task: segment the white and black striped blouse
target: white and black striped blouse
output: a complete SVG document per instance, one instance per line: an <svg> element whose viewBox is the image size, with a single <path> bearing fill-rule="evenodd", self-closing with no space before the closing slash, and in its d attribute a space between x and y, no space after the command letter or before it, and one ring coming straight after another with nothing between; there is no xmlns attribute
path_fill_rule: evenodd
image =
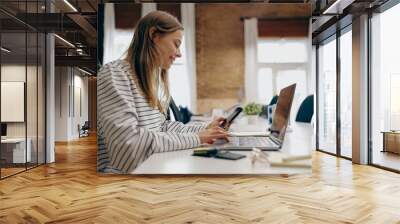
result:
<svg viewBox="0 0 400 224"><path fill-rule="evenodd" d="M157 109L151 107L137 84L133 78L133 71L129 63L124 60L117 60L104 65L98 74L97 81L98 149L97 167L98 171L105 172L128 173L132 171L147 158L154 153L171 151L196 147L200 145L200 140L197 133L204 128L204 125L185 125L181 122L165 120L165 115Z"/></svg>

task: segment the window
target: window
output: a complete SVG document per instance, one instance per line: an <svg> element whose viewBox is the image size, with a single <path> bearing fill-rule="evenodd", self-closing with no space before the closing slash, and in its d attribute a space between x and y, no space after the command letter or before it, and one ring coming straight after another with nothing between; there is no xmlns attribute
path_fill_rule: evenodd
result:
<svg viewBox="0 0 400 224"><path fill-rule="evenodd" d="M274 96L273 83L272 85L273 79L272 68L260 68L258 71L257 81L258 97L258 101L264 103L266 102L269 103L269 100Z"/></svg>
<svg viewBox="0 0 400 224"><path fill-rule="evenodd" d="M301 102L306 96L307 89L306 88L306 71L303 69L295 69L291 70L289 69L287 70L280 70L278 73L276 81L277 91L279 93L281 89L282 89L292 84L296 84L296 89L294 98L294 102Z"/></svg>
<svg viewBox="0 0 400 224"><path fill-rule="evenodd" d="M178 107L180 105L190 108L192 107L191 103L190 84L186 63L185 37L183 37L180 49L182 57L176 59L169 71L169 75L170 93Z"/></svg>
<svg viewBox="0 0 400 224"><path fill-rule="evenodd" d="M304 37L305 38L259 38L257 44L257 70L257 102L264 104L268 103L274 95L278 94L281 89L291 84L296 83L296 94L293 102L291 119L295 119L295 112L298 106L307 95L307 74L308 52L307 50L308 38Z"/></svg>
<svg viewBox="0 0 400 224"><path fill-rule="evenodd" d="M303 63L307 62L307 38L263 38L258 40L258 62L265 63Z"/></svg>
<svg viewBox="0 0 400 224"><path fill-rule="evenodd" d="M400 102L398 98L399 95L400 97L400 73L396 74L391 74L390 85L390 129L393 130L400 130Z"/></svg>
<svg viewBox="0 0 400 224"><path fill-rule="evenodd" d="M336 38L326 43L321 45L318 49L319 60L318 61L319 65L319 69L318 74L319 74L318 85L318 118L319 122L318 127L318 149L328 152L336 154Z"/></svg>
<svg viewBox="0 0 400 224"><path fill-rule="evenodd" d="M349 31L341 35L340 40L340 117L341 123L340 127L341 139L341 145L340 149L343 156L350 158L352 157L352 99L352 33L350 29Z"/></svg>
<svg viewBox="0 0 400 224"><path fill-rule="evenodd" d="M400 96L400 65L399 60L400 44L398 40L400 39L400 33L394 28L400 20L400 6L399 4L379 14L374 14L371 20L372 37L371 38L372 42L371 57L372 61L371 84L371 109L370 114L371 118L372 152L372 163L378 165L398 170L400 170L400 158L397 154L386 152L382 152L383 148L383 131L400 130L400 105L398 97Z"/></svg>
<svg viewBox="0 0 400 224"><path fill-rule="evenodd" d="M134 30L128 30L116 29L115 32L115 37L111 40L113 40L112 55L112 60L116 60L122 58L127 51L132 40L134 32Z"/></svg>

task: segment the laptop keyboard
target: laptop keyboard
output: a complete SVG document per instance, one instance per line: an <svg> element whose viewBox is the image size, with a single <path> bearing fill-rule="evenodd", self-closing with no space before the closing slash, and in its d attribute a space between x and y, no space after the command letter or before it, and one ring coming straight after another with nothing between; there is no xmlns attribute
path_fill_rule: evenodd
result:
<svg viewBox="0 0 400 224"><path fill-rule="evenodd" d="M279 146L268 137L235 137L231 139L231 141L234 145L246 147L246 146L259 147L275 147Z"/></svg>

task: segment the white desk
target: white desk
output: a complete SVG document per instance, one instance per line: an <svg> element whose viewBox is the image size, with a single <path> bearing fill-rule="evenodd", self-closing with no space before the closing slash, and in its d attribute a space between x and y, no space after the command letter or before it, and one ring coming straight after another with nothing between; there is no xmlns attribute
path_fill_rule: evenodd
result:
<svg viewBox="0 0 400 224"><path fill-rule="evenodd" d="M26 155L25 153L25 138L7 138L5 139L1 139L2 151L2 156L4 159L3 155L7 152L9 152L9 154L12 154L12 160L11 162L11 158L8 158L7 162L12 163L25 163L26 157L28 162L32 161L31 160L31 145L32 143L30 138L27 138L27 142Z"/></svg>
<svg viewBox="0 0 400 224"><path fill-rule="evenodd" d="M193 151L192 149L161 153L156 153L151 156L132 172L132 174L178 174L182 175L193 174L247 174L280 175L286 175L301 173L311 172L311 168L289 167L269 167L259 162L252 165L248 155L246 158L233 161L213 158L200 157L191 155ZM292 131L287 132L281 152L293 155L301 155L310 154L314 147L314 135L312 126L309 124L297 123L292 125ZM249 131L247 130L259 131L266 130L267 125L264 119L261 123L265 125L247 125L239 124L231 126L232 130L237 131ZM251 152L234 151L247 155ZM311 158L308 161L311 167Z"/></svg>

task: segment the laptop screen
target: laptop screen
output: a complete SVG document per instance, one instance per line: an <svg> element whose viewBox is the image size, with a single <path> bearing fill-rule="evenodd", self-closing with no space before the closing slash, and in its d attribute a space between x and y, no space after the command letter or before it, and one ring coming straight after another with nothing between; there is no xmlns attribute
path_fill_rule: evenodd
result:
<svg viewBox="0 0 400 224"><path fill-rule="evenodd" d="M283 88L280 92L272 123L270 130L272 135L277 138L282 142L284 138L289 119L292 103L293 100L296 87L296 83L287 87Z"/></svg>

